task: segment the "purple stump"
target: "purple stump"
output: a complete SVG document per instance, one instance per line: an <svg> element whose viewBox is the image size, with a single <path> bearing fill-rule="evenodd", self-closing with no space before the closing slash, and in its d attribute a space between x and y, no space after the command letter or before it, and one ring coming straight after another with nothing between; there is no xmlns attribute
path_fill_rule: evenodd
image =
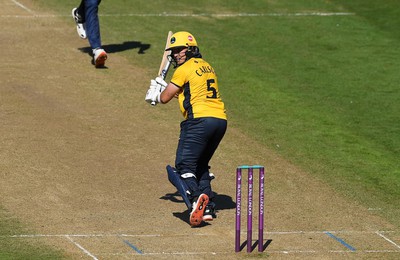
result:
<svg viewBox="0 0 400 260"><path fill-rule="evenodd" d="M241 218L241 185L242 173L240 168L237 168L236 177L236 219L235 238L235 252L239 252L240 250L240 246Z"/></svg>
<svg viewBox="0 0 400 260"><path fill-rule="evenodd" d="M248 170L248 204L247 223L247 251L249 254L252 250L252 215L253 195L253 168L250 167Z"/></svg>
<svg viewBox="0 0 400 260"><path fill-rule="evenodd" d="M259 171L259 218L259 229L258 246L258 250L259 252L263 252L263 240L264 220L264 167L261 167Z"/></svg>

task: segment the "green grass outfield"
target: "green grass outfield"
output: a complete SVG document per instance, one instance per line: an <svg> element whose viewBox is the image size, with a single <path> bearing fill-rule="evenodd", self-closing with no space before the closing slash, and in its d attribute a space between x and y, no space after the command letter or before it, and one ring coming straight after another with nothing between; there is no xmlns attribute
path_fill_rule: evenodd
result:
<svg viewBox="0 0 400 260"><path fill-rule="evenodd" d="M400 133L400 47L400 2L392 0L385 1L361 0L327 0L283 0L279 1L205 0L195 3L186 1L156 0L151 2L132 0L104 0L100 7L102 36L105 44L135 41L150 45L143 55L132 55L136 50L121 52L135 65L148 69L150 76L158 67L167 31L188 30L196 37L203 55L216 69L222 94L228 109L230 125L241 129L300 167L321 179L349 198L357 201L369 208L381 208L378 213L400 228L400 171L399 167ZM68 16L74 4L78 5L79 1L49 0L35 0L35 2ZM255 14L256 15L228 16L218 16L218 14L240 14ZM350 13L347 15L322 15L328 13ZM164 14L187 14L187 16L168 16ZM64 17L70 23L71 17Z"/></svg>
<svg viewBox="0 0 400 260"><path fill-rule="evenodd" d="M100 6L102 37L105 43L121 43L127 41L138 41L151 47L142 55L132 55L133 50L120 53L129 58L133 64L146 68L150 73L157 70L167 31L188 30L195 35L205 58L213 64L218 74L222 94L227 105L231 126L239 127L292 162L319 177L350 198L362 202L366 207L383 209L381 214L400 227L398 202L400 198L400 171L398 162L400 145L400 95L399 91L400 73L399 49L400 3L386 0L384 4L373 1L325 1L321 0L251 1L201 1L196 4L179 1L152 1L151 5L143 1L104 0ZM60 0L37 0L60 13L69 14L72 3ZM218 16L218 14L259 14L254 16ZM327 13L351 13L348 15L322 15ZM187 16L178 16L170 14L187 14Z"/></svg>
<svg viewBox="0 0 400 260"><path fill-rule="evenodd" d="M11 238L9 237L19 233L28 233L30 230L16 219L12 215L6 211L0 206L0 260L14 260L19 259L23 260L27 259L34 260L46 260L63 259L63 253L49 246L43 245L40 241L28 239L22 237L16 238Z"/></svg>

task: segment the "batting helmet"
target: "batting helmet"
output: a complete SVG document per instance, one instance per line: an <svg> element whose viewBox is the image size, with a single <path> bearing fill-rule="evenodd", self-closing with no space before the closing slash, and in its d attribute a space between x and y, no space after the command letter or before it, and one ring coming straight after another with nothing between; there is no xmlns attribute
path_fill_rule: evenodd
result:
<svg viewBox="0 0 400 260"><path fill-rule="evenodd" d="M170 50L174 48L181 47L198 47L197 42L193 35L191 33L184 31L179 31L181 32L174 33L171 37L168 48L165 51Z"/></svg>

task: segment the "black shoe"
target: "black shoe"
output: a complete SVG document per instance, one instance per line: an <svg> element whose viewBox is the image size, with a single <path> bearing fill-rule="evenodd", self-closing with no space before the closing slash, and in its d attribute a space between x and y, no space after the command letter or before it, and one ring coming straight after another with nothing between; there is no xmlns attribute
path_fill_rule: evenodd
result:
<svg viewBox="0 0 400 260"><path fill-rule="evenodd" d="M78 14L77 9L78 8L73 8L72 11L72 16L76 24L77 32L79 36L83 39L86 39L87 37L86 32L85 23L80 15Z"/></svg>
<svg viewBox="0 0 400 260"><path fill-rule="evenodd" d="M211 221L215 218L217 217L216 214L215 207L215 203L211 202L209 202L206 207L203 216L203 221Z"/></svg>

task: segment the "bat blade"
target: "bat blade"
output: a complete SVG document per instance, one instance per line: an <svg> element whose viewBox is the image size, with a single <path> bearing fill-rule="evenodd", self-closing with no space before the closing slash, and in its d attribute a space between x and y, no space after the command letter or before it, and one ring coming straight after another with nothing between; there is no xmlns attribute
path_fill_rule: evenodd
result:
<svg viewBox="0 0 400 260"><path fill-rule="evenodd" d="M170 55L171 51L164 51L160 66L159 68L158 75L164 79L165 79L166 76L168 72L168 70L170 66L170 62L168 58L168 55ZM171 31L169 31L167 38L166 44L164 50L168 48L171 36L172 36L173 32Z"/></svg>
<svg viewBox="0 0 400 260"><path fill-rule="evenodd" d="M158 74L157 76L162 77L160 78L165 79L167 75L169 68L171 64L168 58L169 54L170 56L171 51L165 51L165 49L167 49L169 45L171 36L173 35L173 32L169 30L166 43L164 50L163 56L161 61L159 69ZM151 105L155 106L156 104L157 103L153 101L151 104Z"/></svg>

